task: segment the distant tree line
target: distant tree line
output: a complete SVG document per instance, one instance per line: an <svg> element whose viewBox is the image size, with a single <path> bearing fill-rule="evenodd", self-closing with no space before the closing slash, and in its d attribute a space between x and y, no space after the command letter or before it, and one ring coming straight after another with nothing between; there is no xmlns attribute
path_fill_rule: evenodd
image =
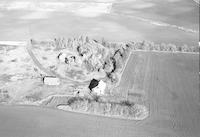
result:
<svg viewBox="0 0 200 137"><path fill-rule="evenodd" d="M90 42L90 41L94 41L94 42L102 45L105 47L115 50L119 49L122 44L112 42L112 43L104 39L104 38L100 41L93 39L89 39L89 37L87 36L85 37L81 36L78 38L68 38L67 40L64 38L56 38L52 41L46 41L38 42L32 39L31 38L31 42L34 46L34 44L49 44L55 47L57 50L66 48L67 47L75 48L73 46L77 44L82 45L83 45ZM199 46L190 46L185 44L183 45L177 45L169 43L169 44L164 43L158 44L155 43L150 41L144 41L140 42L134 42L122 43L128 45L133 50L139 50L158 51L162 51L181 52L199 52L200 50Z"/></svg>
<svg viewBox="0 0 200 137"><path fill-rule="evenodd" d="M189 46L185 44L186 45L180 46L173 44L169 43L169 44L164 43L158 44L156 44L152 42L147 41L144 41L140 42L135 42L137 43L131 42L127 44L130 45L133 50L141 50L156 51L164 51L179 52L199 52L199 47L197 46Z"/></svg>

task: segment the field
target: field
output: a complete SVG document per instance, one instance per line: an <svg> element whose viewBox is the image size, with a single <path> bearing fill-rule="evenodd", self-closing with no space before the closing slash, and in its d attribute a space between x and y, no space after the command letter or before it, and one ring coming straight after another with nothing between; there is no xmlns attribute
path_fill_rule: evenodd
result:
<svg viewBox="0 0 200 137"><path fill-rule="evenodd" d="M199 52L199 0L75 0L44 0L40 1L32 0L0 0L0 119L0 137L27 137L31 136L42 137L161 137L200 137L200 85L199 54L182 52ZM93 95L94 91L89 90L88 86L93 78L103 80L106 84L105 94L99 96ZM148 117L139 121L133 120L132 115L137 105L142 106L148 111ZM46 83L46 80L52 81L59 78L60 85ZM118 43L121 48L116 50ZM84 41L81 36L87 36ZM173 53L178 50L183 53ZM70 102L75 96L75 101ZM30 40L28 46L26 40ZM129 61L124 61L129 57ZM108 53L105 47L109 49Z"/></svg>
<svg viewBox="0 0 200 137"><path fill-rule="evenodd" d="M148 121L157 121L153 123L150 122L149 124L157 124L157 126L165 126L167 131L174 130L183 134L184 135L188 134L188 136L197 132L200 124L199 102L199 78L198 74L199 68L199 56L194 54L186 54L178 53L180 54L169 53L133 52L132 56L129 61L121 80L120 84L117 88L119 93L125 96L128 94L128 100L133 100L144 101L149 104L150 108L150 117Z"/></svg>
<svg viewBox="0 0 200 137"><path fill-rule="evenodd" d="M0 133L5 136L11 136L16 132L15 123L20 119L21 126L19 124L17 135L20 136L30 134L38 136L47 136L51 135L56 136L103 136L116 137L120 136L135 137L197 137L200 133L199 129L200 125L199 100L199 78L198 74L199 70L199 54L166 53L144 52L134 52L130 59L122 77L122 81L119 85L121 91L125 90L123 95L126 96L126 87L130 89L128 98L130 99L134 98L146 102L150 108L150 117L143 121L138 122L100 117L67 112L64 113L57 110L34 108L36 107L12 106L1 107L0 112L0 123L6 122L5 127L0 127ZM40 124L40 129L37 125ZM14 117L11 120L10 117Z"/></svg>
<svg viewBox="0 0 200 137"><path fill-rule="evenodd" d="M119 0L88 0L90 1L81 0L71 1L45 0L38 2L31 0L25 2L21 0L17 1L11 0L8 4L6 0L1 0L0 5L0 11L1 9L0 18L1 19L0 26L1 33L0 36L0 40L26 40L30 38L38 39L42 40L49 39L60 36L69 37L75 37L84 34L97 38L103 37L110 41L124 42L129 40L135 41L148 40L157 43L172 43L178 45L196 45L199 39L198 37L199 23L199 7L191 0L168 0L164 1L154 0L127 0L123 1ZM107 10L106 6L111 8L111 10ZM193 29L196 33L191 32ZM63 10L63 5L66 6ZM39 10L37 7L39 4Z"/></svg>

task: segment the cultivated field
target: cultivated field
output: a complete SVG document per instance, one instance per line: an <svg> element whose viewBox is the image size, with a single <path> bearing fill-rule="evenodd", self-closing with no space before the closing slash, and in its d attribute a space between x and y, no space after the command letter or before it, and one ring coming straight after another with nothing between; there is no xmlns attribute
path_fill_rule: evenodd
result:
<svg viewBox="0 0 200 137"><path fill-rule="evenodd" d="M198 128L200 125L199 100L199 78L198 74L199 70L199 55L178 53L180 54L168 53L137 52L137 51L132 54L125 70L120 83L116 89L119 93L126 97L128 93L128 100L145 101L150 107L150 117L146 122L152 126L159 127L161 128L158 132L169 134L176 133L179 135L190 136L194 137L199 133Z"/></svg>
<svg viewBox="0 0 200 137"><path fill-rule="evenodd" d="M6 0L0 0L0 6L1 13L0 16L1 20L0 25L0 40L26 40L30 38L39 39L41 40L48 39L59 36L71 37L75 37L81 34L85 34L95 38L99 38L103 37L110 41L123 42L131 40L134 41L148 40L157 43L173 43L177 45L183 45L185 44L194 46L199 40L198 36L199 24L199 8L197 4L191 0L167 0L163 1L155 0L145 0L141 1L131 0L86 0L66 1L50 0L36 1L30 0L26 1L22 0L14 1L16 0L10 0L8 4Z"/></svg>

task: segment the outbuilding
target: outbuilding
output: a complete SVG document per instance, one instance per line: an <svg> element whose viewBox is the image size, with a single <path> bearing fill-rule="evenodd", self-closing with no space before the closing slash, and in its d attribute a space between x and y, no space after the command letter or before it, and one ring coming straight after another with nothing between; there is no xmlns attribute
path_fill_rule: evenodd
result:
<svg viewBox="0 0 200 137"><path fill-rule="evenodd" d="M92 79L88 88L91 89L89 90L97 94L98 95L104 95L105 94L106 84L104 81L100 80Z"/></svg>
<svg viewBox="0 0 200 137"><path fill-rule="evenodd" d="M60 79L56 77L52 76L47 76L43 77L43 83L46 85L50 85L55 86L60 85Z"/></svg>

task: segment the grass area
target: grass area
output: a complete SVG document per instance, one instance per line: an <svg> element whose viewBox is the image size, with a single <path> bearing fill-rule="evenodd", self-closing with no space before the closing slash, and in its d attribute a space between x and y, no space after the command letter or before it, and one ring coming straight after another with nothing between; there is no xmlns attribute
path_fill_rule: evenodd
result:
<svg viewBox="0 0 200 137"><path fill-rule="evenodd" d="M35 91L37 92L30 93L30 94L25 96L25 99L32 102L38 101L42 99L42 92L40 91Z"/></svg>

